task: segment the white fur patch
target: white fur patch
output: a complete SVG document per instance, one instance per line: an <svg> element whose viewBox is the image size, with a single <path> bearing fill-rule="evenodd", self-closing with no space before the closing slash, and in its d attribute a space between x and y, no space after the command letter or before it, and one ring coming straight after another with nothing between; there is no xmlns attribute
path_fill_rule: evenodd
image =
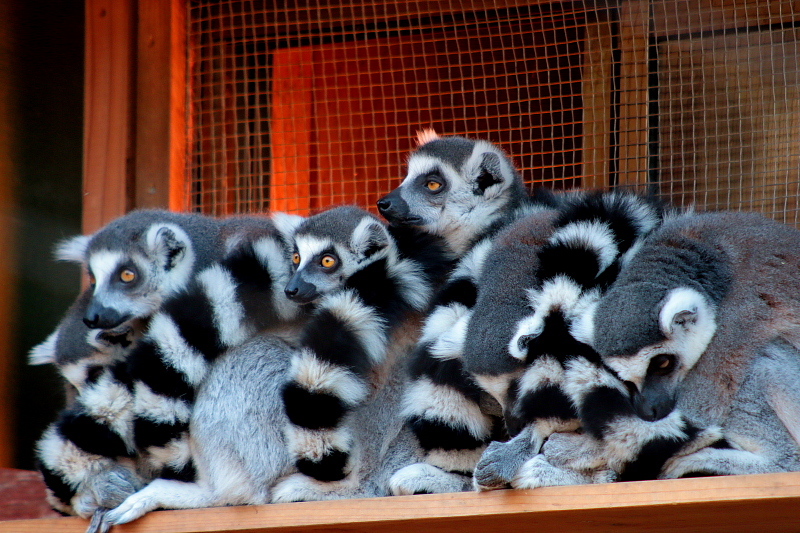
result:
<svg viewBox="0 0 800 533"><path fill-rule="evenodd" d="M170 440L165 446L154 446L147 449L147 458L153 468L158 469L168 466L178 471L190 462L192 457L188 434L186 434L179 438Z"/></svg>
<svg viewBox="0 0 800 533"><path fill-rule="evenodd" d="M370 237L374 231L378 231L387 245L380 250L375 252L368 260L369 263L376 261L387 256L390 247L389 245L392 241L385 226L377 220L370 216L365 215L359 222L354 229L350 237L350 248L357 253L357 255L362 256L365 248L370 241Z"/></svg>
<svg viewBox="0 0 800 533"><path fill-rule="evenodd" d="M198 280L204 288L205 293L211 302L214 315L214 321L218 329L221 342L227 347L235 346L241 344L253 333L252 328L246 327L244 310L237 297L236 290L236 284L230 273L218 265L214 265L198 274Z"/></svg>
<svg viewBox="0 0 800 533"><path fill-rule="evenodd" d="M59 329L56 329L41 343L30 349L28 356L28 365L38 365L54 363L56 362L56 345L59 333Z"/></svg>
<svg viewBox="0 0 800 533"><path fill-rule="evenodd" d="M716 331L715 312L703 296L695 290L687 288L676 288L669 292L663 302L659 317L659 322L663 332L667 338L677 344L683 365L687 370L693 367L699 358L706 349Z"/></svg>
<svg viewBox="0 0 800 533"><path fill-rule="evenodd" d="M576 249L584 249L594 252L598 259L599 266L598 274L604 271L616 258L618 254L618 248L613 233L607 224L599 221L581 221L571 223L555 231L549 240L554 244Z"/></svg>
<svg viewBox="0 0 800 533"><path fill-rule="evenodd" d="M565 392L575 406L581 404L585 396L597 387L603 386L618 390L622 394L626 397L630 395L621 381L607 370L592 363L582 358L578 358L567 362L563 388Z"/></svg>
<svg viewBox="0 0 800 533"><path fill-rule="evenodd" d="M113 379L109 372L105 372L95 383L88 385L81 390L81 402L92 417L107 425L124 440L129 449L134 449L131 437L134 399L127 387Z"/></svg>
<svg viewBox="0 0 800 533"><path fill-rule="evenodd" d="M402 410L404 417L418 416L428 419L433 419L441 421L452 426L465 427L475 438L480 439L487 437L491 431L491 420L481 410L479 405L463 396L460 392L450 387L436 384L424 377L411 383L404 396Z"/></svg>
<svg viewBox="0 0 800 533"><path fill-rule="evenodd" d="M466 338L469 321L471 317L471 312L461 315L452 327L440 335L436 341L430 346L430 352L433 357L441 360L458 359L462 357L464 345Z"/></svg>
<svg viewBox="0 0 800 533"><path fill-rule="evenodd" d="M147 336L157 344L164 363L185 375L188 382L197 387L206 376L209 366L202 354L187 344L173 320L164 313L158 313L151 319Z"/></svg>
<svg viewBox="0 0 800 533"><path fill-rule="evenodd" d="M427 306L430 300L432 293L432 288L425 280L424 275L420 267L416 262L409 260L403 260L390 263L387 269L389 277L395 280L398 284L402 297L414 310L423 311Z"/></svg>
<svg viewBox="0 0 800 533"><path fill-rule="evenodd" d="M304 217L297 215L280 212L273 212L271 216L272 221L276 228L287 243L292 241L292 238L296 229L305 219Z"/></svg>
<svg viewBox="0 0 800 533"><path fill-rule="evenodd" d="M86 258L86 254L91 236L79 235L64 240L58 243L54 251L54 255L57 260L73 262L83 264Z"/></svg>
<svg viewBox="0 0 800 533"><path fill-rule="evenodd" d="M335 450L349 451L352 445L352 438L347 428L341 427L334 430L310 430L289 424L286 429L287 446L293 455L313 461L319 461Z"/></svg>
<svg viewBox="0 0 800 533"><path fill-rule="evenodd" d="M62 475L67 482L74 488L85 479L106 469L112 464L112 460L84 452L70 441L64 439L56 430L55 425L51 425L47 428L42 437L37 443L37 457L46 467Z"/></svg>
<svg viewBox="0 0 800 533"><path fill-rule="evenodd" d="M176 224L166 223L155 223L150 226L146 233L146 241L147 249L152 253L157 255L162 262L166 257L163 240L166 232L172 232L177 240L184 245L183 255L170 271L164 271L164 263L157 265L162 273L160 284L162 294L167 295L175 293L185 287L193 271L195 262L195 253L192 242L186 232Z"/></svg>
<svg viewBox="0 0 800 533"><path fill-rule="evenodd" d="M330 482L322 482L298 473L290 475L278 482L272 490L271 503L280 503L333 500L344 498L349 491L355 490L359 482L358 478L353 473L342 480Z"/></svg>
<svg viewBox="0 0 800 533"><path fill-rule="evenodd" d="M667 416L657 421L646 421L636 417L616 418L607 424L604 436L604 450L609 467L617 472L621 472L625 465L636 457L644 445L655 438L667 438L677 440L686 438L684 430L685 424L679 411L675 410Z"/></svg>
<svg viewBox="0 0 800 533"><path fill-rule="evenodd" d="M472 450L455 450L433 449L428 451L425 456L425 461L432 465L451 472L472 472L486 447L486 445Z"/></svg>
<svg viewBox="0 0 800 533"><path fill-rule="evenodd" d="M489 238L481 241L476 244L472 248L459 262L455 270L450 276L450 280L461 278L469 278L474 281L477 280L482 272L485 261L492 249L493 239Z"/></svg>
<svg viewBox="0 0 800 533"><path fill-rule="evenodd" d="M344 322L360 341L373 364L378 364L383 360L386 349L386 326L383 320L374 312L373 308L366 306L353 290L346 290L323 297L318 308L327 310L340 321Z"/></svg>
<svg viewBox="0 0 800 533"><path fill-rule="evenodd" d="M473 375L473 377L481 388L487 392L499 403L502 408L505 408L508 396L508 389L512 381L519 377L522 371L513 371L515 372L497 375Z"/></svg>
<svg viewBox="0 0 800 533"><path fill-rule="evenodd" d="M458 303L452 303L446 306L437 306L428 316L423 327L420 343L434 342L442 335L446 333L465 315L470 313L469 309L463 305Z"/></svg>
<svg viewBox="0 0 800 533"><path fill-rule="evenodd" d="M166 397L153 392L148 386L138 381L134 386L134 412L152 421L170 424L187 422L191 414L191 408L184 400Z"/></svg>
<svg viewBox="0 0 800 533"><path fill-rule="evenodd" d="M362 379L343 367L319 360L309 349L305 348L292 358L289 375L300 385L311 392L323 392L332 394L338 397L347 405L351 407L357 405L365 399L369 392L368 386Z"/></svg>
<svg viewBox="0 0 800 533"><path fill-rule="evenodd" d="M560 385L564 379L564 370L560 363L555 359L549 356L545 356L536 359L524 372L518 383L519 391L520 396L535 391L544 386L551 385Z"/></svg>

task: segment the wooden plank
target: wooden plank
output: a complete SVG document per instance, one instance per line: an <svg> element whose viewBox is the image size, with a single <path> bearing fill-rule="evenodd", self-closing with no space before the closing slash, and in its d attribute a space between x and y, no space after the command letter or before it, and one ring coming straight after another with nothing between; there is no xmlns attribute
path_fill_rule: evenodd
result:
<svg viewBox="0 0 800 533"><path fill-rule="evenodd" d="M83 167L83 229L85 233L92 233L111 220L127 212L132 207L133 151L133 78L134 24L135 16L133 0L85 0L85 19L86 23Z"/></svg>
<svg viewBox="0 0 800 533"><path fill-rule="evenodd" d="M610 21L603 20L587 26L582 85L584 106L583 143L582 153L583 167L581 186L586 189L607 189L610 184L609 177L609 167L611 132L611 102L613 67L613 54Z"/></svg>
<svg viewBox="0 0 800 533"><path fill-rule="evenodd" d="M648 153L648 46L649 0L631 0L623 3L620 12L620 45L621 51L619 117L619 185L635 187L645 185L647 181Z"/></svg>
<svg viewBox="0 0 800 533"><path fill-rule="evenodd" d="M516 530L553 530L583 533L609 530L654 533L678 532L733 533L758 531L762 533L797 532L800 497L800 473L721 477L543 488L534 490L509 490L484 493L462 493L240 507L155 512L133 523L115 528L115 533L230 533L337 532L451 533L505 533ZM83 533L88 522L77 517L6 522L0 522L0 533L48 533L52 531Z"/></svg>
<svg viewBox="0 0 800 533"><path fill-rule="evenodd" d="M136 172L135 207L168 207L174 210L185 209L186 163L186 99L187 89L186 66L185 0L138 0L138 14L136 108Z"/></svg>

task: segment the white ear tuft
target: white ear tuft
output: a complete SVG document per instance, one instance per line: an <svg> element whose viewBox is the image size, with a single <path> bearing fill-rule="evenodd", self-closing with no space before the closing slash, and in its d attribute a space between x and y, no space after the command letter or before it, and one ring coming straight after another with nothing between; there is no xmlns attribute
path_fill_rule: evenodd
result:
<svg viewBox="0 0 800 533"><path fill-rule="evenodd" d="M54 251L54 255L57 260L74 262L82 264L85 262L85 256L91 236L79 235L74 237L66 239L58 243Z"/></svg>
<svg viewBox="0 0 800 533"><path fill-rule="evenodd" d="M662 333L668 338L672 338L678 333L692 330L699 323L704 323L713 313L703 295L693 289L682 287L671 290L663 300L659 316L659 323Z"/></svg>
<svg viewBox="0 0 800 533"><path fill-rule="evenodd" d="M163 268L166 270L171 270L185 258L191 255L191 243L189 237L184 230L175 224L163 223L152 224L148 230L146 238L147 245L147 249L163 261Z"/></svg>
<svg viewBox="0 0 800 533"><path fill-rule="evenodd" d="M518 324L517 329L515 334L509 342L508 347L508 351L511 356L521 361L525 361L528 356L528 345L531 340L539 336L543 330L543 324L540 316L535 314L522 319Z"/></svg>
<svg viewBox="0 0 800 533"><path fill-rule="evenodd" d="M32 348L28 355L28 365L34 365L50 364L56 362L56 357L55 352L59 329L57 329L48 336L46 340Z"/></svg>
<svg viewBox="0 0 800 533"><path fill-rule="evenodd" d="M286 241L290 241L292 236L297 228L305 219L304 217L297 215L289 214L281 212L275 212L270 216L277 229Z"/></svg>
<svg viewBox="0 0 800 533"><path fill-rule="evenodd" d="M418 146L421 146L436 139L440 138L433 128L426 128L417 132L416 141Z"/></svg>
<svg viewBox="0 0 800 533"><path fill-rule="evenodd" d="M386 249L391 240L387 230L383 224L369 216L365 216L358 224L353 232L351 239L351 248L357 253L362 255L367 258L371 257L376 253Z"/></svg>

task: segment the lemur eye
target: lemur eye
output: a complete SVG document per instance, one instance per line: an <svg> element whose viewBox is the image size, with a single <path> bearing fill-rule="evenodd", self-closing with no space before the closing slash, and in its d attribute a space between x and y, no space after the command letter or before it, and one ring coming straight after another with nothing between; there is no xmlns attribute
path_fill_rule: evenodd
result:
<svg viewBox="0 0 800 533"><path fill-rule="evenodd" d="M129 269L123 269L120 273L119 279L124 283L129 283L133 282L136 278L136 274L133 270Z"/></svg>
<svg viewBox="0 0 800 533"><path fill-rule="evenodd" d="M442 185L443 184L439 182L434 180L430 180L426 181L425 186L429 191L434 192L435 192L441 189Z"/></svg>
<svg viewBox="0 0 800 533"><path fill-rule="evenodd" d="M324 268L328 269L332 268L337 265L337 260L334 256L330 255L324 255L320 261L320 265Z"/></svg>
<svg viewBox="0 0 800 533"><path fill-rule="evenodd" d="M299 253L295 252L292 256L292 261L294 265L299 265L301 261L301 257Z"/></svg>
<svg viewBox="0 0 800 533"><path fill-rule="evenodd" d="M651 372L660 375L666 375L672 372L676 365L676 359L674 355L668 354L658 354L651 359L650 366Z"/></svg>
<svg viewBox="0 0 800 533"><path fill-rule="evenodd" d="M91 286L95 286L96 284L96 279L92 272L88 272L88 274L89 282Z"/></svg>

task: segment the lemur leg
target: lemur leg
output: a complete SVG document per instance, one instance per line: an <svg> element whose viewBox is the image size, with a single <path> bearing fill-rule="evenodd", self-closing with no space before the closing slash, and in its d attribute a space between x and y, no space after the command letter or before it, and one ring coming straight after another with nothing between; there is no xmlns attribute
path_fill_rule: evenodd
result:
<svg viewBox="0 0 800 533"><path fill-rule="evenodd" d="M525 462L536 454L541 444L541 437L533 435L534 427L528 426L512 439L506 442L492 441L483 453L474 470L473 479L474 487L478 490L490 490L508 488Z"/></svg>

